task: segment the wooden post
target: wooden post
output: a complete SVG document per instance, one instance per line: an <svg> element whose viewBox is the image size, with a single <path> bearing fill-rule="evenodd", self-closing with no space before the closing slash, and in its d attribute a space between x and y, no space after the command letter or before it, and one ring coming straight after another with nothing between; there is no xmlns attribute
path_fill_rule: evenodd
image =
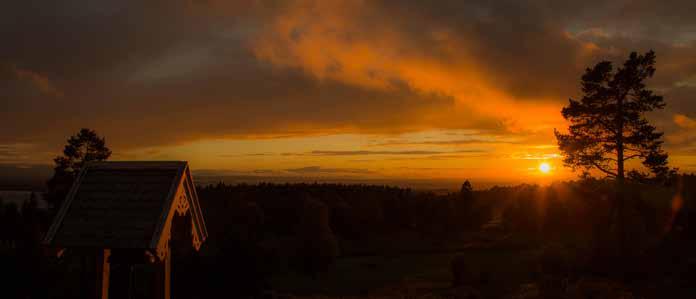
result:
<svg viewBox="0 0 696 299"><path fill-rule="evenodd" d="M109 261L110 249L82 249L77 251L79 258L81 271L80 272L80 280L82 284L80 288L80 298L91 299L108 299L108 293L110 274L110 266Z"/></svg>
<svg viewBox="0 0 696 299"><path fill-rule="evenodd" d="M111 249L103 249L102 251L97 253L97 256L95 264L97 269L96 268L97 278L96 276L95 298L102 299L108 299L109 290L110 270L109 258L111 253Z"/></svg>
<svg viewBox="0 0 696 299"><path fill-rule="evenodd" d="M159 262L157 266L157 275L155 289L156 287L156 299L170 299L171 287L170 283L171 281L171 249L167 248L166 256L163 261Z"/></svg>
<svg viewBox="0 0 696 299"><path fill-rule="evenodd" d="M171 280L171 249L168 249L168 252L165 261L165 267L164 294L165 294L164 299L170 299L171 285L170 286Z"/></svg>

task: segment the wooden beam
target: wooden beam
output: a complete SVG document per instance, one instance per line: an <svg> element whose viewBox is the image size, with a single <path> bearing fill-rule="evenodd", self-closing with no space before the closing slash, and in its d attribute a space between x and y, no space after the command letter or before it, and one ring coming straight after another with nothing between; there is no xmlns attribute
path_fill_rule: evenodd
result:
<svg viewBox="0 0 696 299"><path fill-rule="evenodd" d="M171 297L170 292L171 294L171 249L167 245L166 255L162 261L158 261L157 265L155 291L155 299L170 299Z"/></svg>
<svg viewBox="0 0 696 299"><path fill-rule="evenodd" d="M97 258L95 264L97 268L96 271L97 275L95 291L96 291L95 298L102 299L108 299L109 291L110 269L109 256L110 258L111 250L109 249L103 249L102 251L97 253Z"/></svg>
<svg viewBox="0 0 696 299"><path fill-rule="evenodd" d="M167 256L165 260L165 264L164 269L165 273L164 286L164 298L162 299L170 299L171 285L170 286L171 280L171 248L169 248L168 251Z"/></svg>

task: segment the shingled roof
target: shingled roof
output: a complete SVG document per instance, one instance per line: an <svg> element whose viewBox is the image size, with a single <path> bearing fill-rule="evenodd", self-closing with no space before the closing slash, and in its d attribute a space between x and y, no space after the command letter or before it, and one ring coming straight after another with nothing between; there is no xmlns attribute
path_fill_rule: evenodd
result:
<svg viewBox="0 0 696 299"><path fill-rule="evenodd" d="M169 238L172 217L177 213L183 214L187 212L191 214L191 227L193 246L197 249L207 236L205 225L195 189L187 162L182 161L160 162L139 162L97 162L86 165L78 176L44 240L45 244L61 248L76 247L93 247L117 249L145 249L156 250L161 256Z"/></svg>

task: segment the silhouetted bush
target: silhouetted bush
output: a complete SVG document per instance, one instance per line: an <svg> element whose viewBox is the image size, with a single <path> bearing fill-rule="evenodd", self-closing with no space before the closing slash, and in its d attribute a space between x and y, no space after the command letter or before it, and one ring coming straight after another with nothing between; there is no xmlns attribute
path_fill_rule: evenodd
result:
<svg viewBox="0 0 696 299"><path fill-rule="evenodd" d="M325 272L339 254L338 242L329 225L329 214L328 207L320 201L308 198L304 198L302 217L298 227L298 232L301 242L299 253L299 257L302 262L302 270L315 278L320 272Z"/></svg>
<svg viewBox="0 0 696 299"><path fill-rule="evenodd" d="M476 288L479 287L484 286L490 283L491 278L487 272L475 269L471 266L472 262L470 257L463 255L459 255L454 257L451 262L452 282L453 287L458 287L467 286Z"/></svg>

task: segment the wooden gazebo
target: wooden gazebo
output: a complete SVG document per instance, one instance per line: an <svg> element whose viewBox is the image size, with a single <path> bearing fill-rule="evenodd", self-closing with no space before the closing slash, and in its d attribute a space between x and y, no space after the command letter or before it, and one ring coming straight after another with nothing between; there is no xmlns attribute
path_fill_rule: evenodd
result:
<svg viewBox="0 0 696 299"><path fill-rule="evenodd" d="M154 282L148 285L150 297L170 299L171 257L173 253L200 249L201 244L206 240L207 232L195 188L187 162L182 161L162 162L139 162L98 162L85 165L77 178L54 220L44 240L45 245L70 251L71 255L79 257L83 268L90 268L83 278L82 287L88 289L81 296L95 298L108 298L133 297L133 266L144 265L154 270L148 280Z"/></svg>

